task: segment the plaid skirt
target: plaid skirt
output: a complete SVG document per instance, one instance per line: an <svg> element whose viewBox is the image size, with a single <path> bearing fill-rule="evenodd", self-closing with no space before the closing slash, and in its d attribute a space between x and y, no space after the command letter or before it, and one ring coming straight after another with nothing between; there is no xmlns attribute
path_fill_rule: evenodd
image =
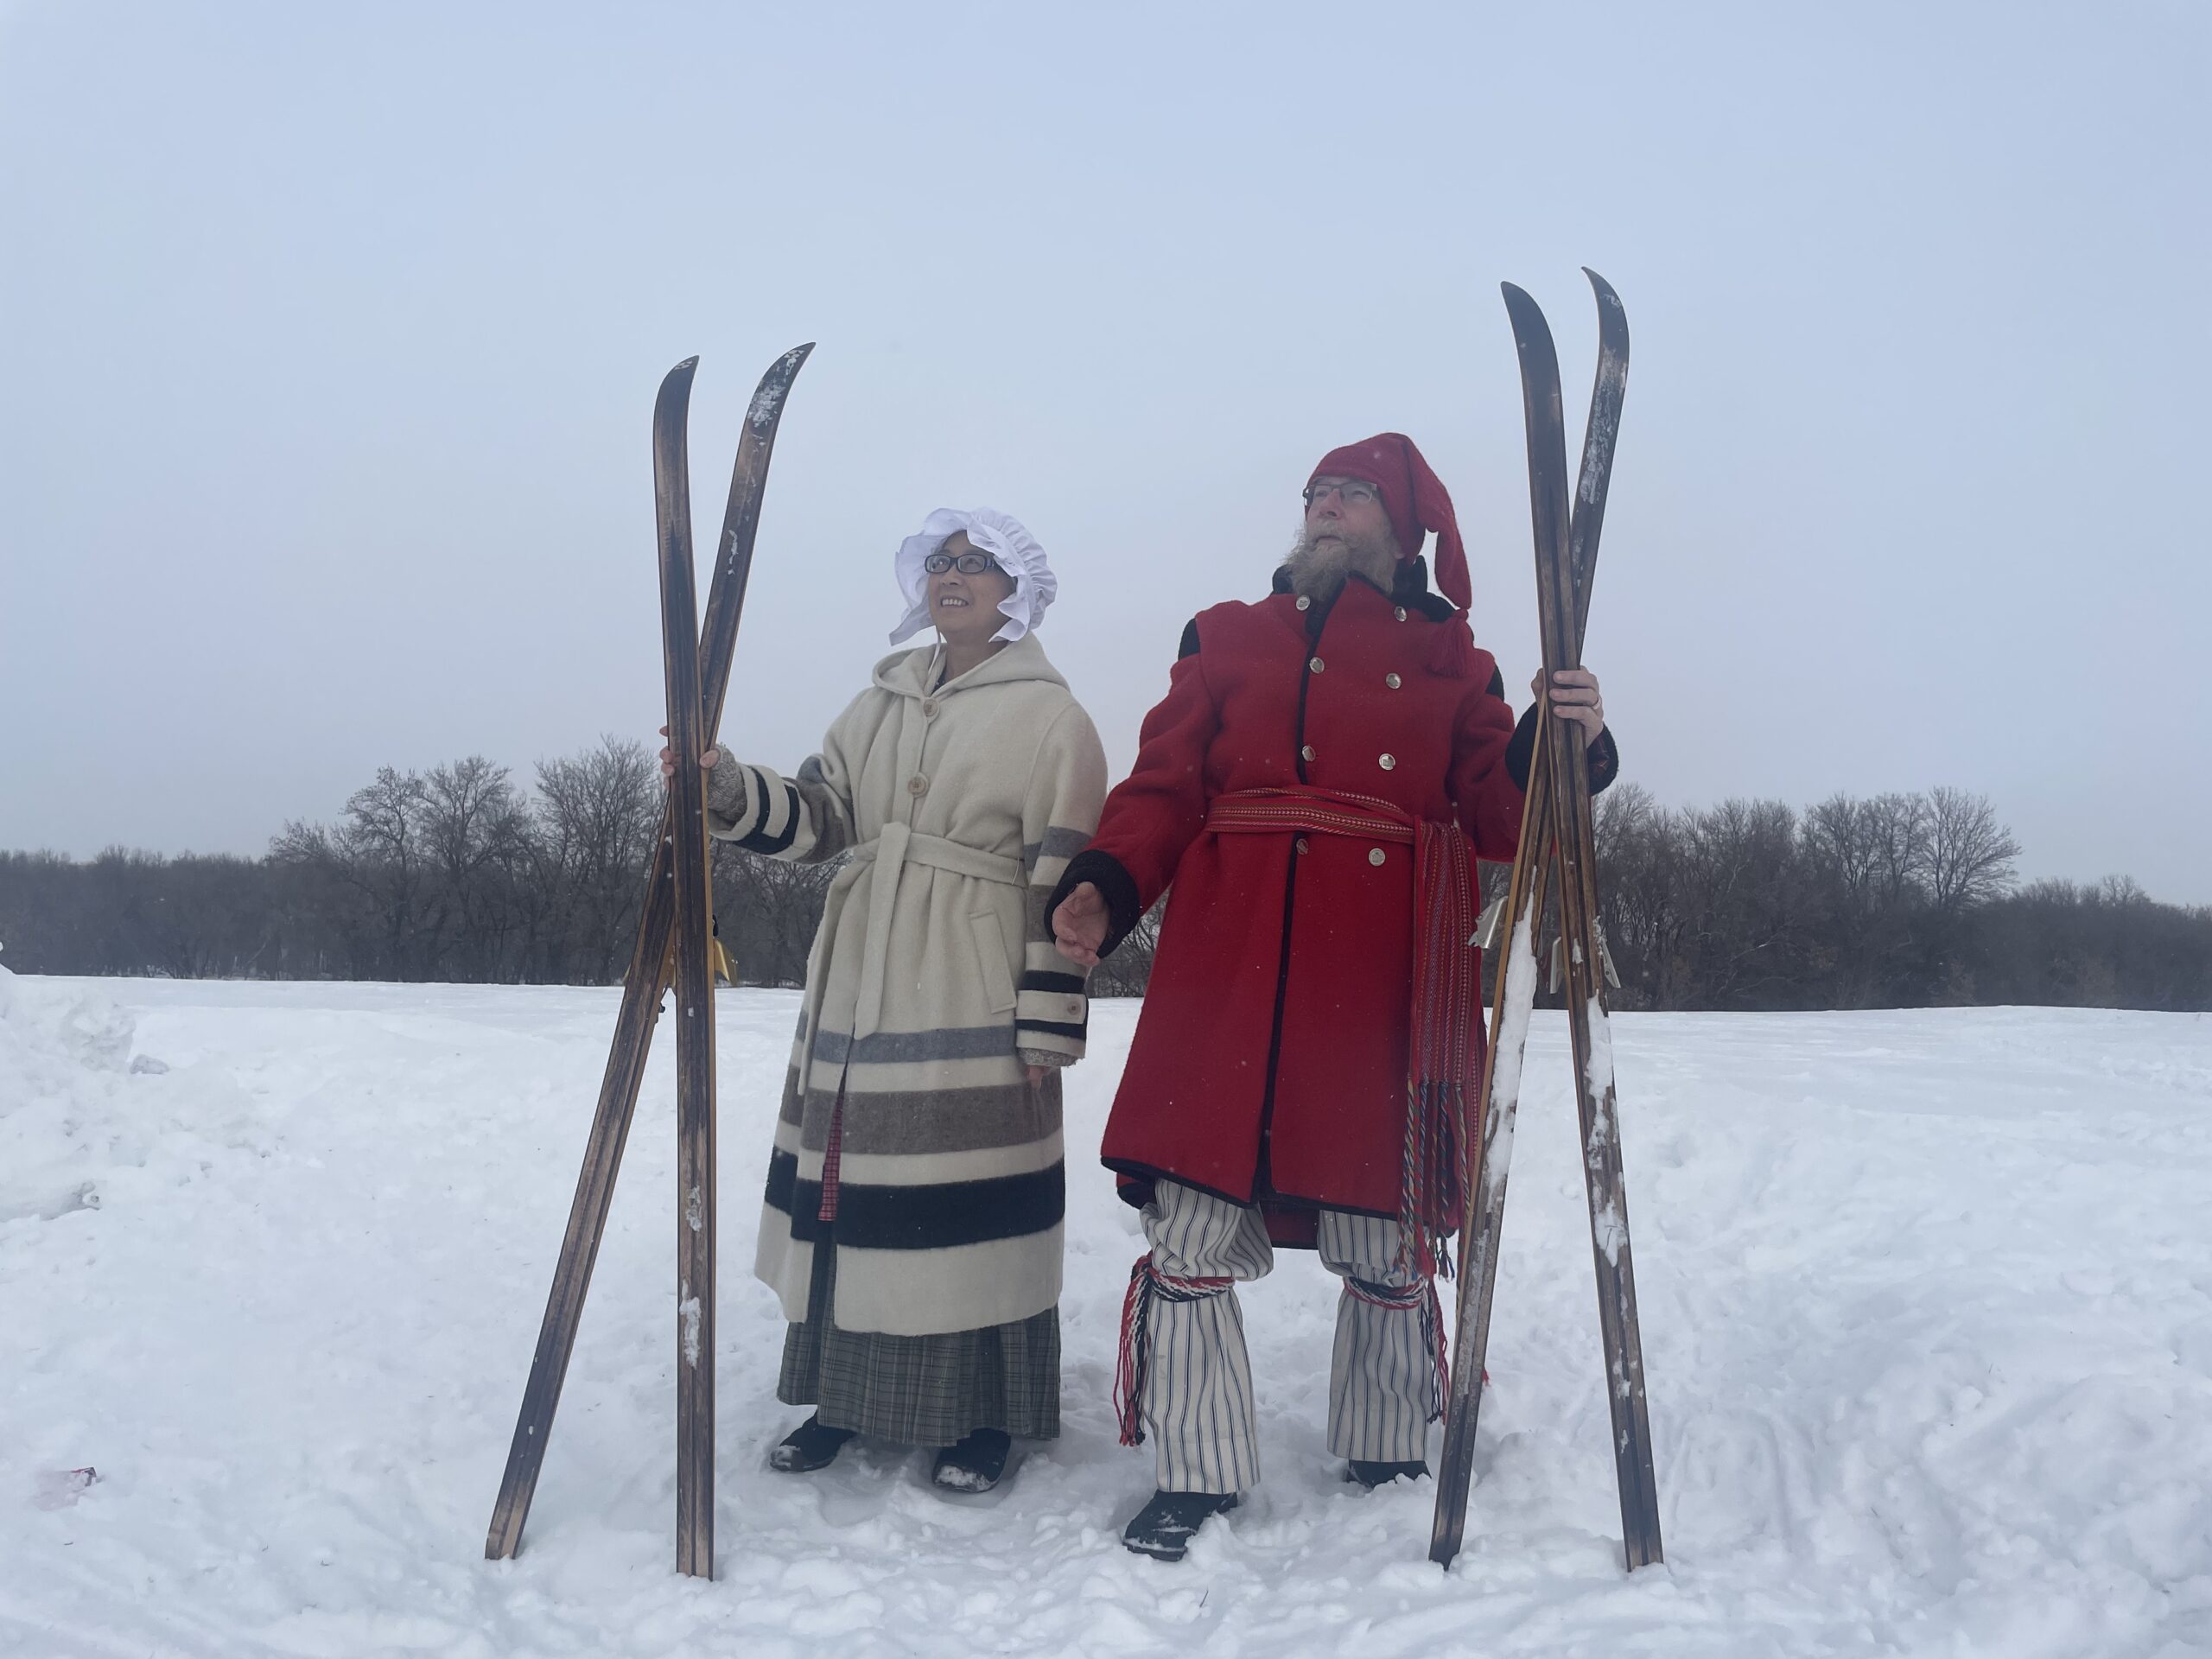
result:
<svg viewBox="0 0 2212 1659"><path fill-rule="evenodd" d="M785 1404L816 1406L823 1424L911 1446L944 1446L980 1428L998 1428L1017 1438L1046 1440L1058 1437L1060 1344L1057 1306L1021 1320L967 1331L918 1337L841 1331L831 1321L835 1248L825 1237L815 1249L807 1319L788 1326L777 1392Z"/></svg>

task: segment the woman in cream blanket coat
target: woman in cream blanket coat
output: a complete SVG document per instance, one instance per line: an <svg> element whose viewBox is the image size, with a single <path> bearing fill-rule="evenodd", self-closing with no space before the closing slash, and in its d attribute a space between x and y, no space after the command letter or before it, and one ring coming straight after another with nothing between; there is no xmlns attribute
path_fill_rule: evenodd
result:
<svg viewBox="0 0 2212 1659"><path fill-rule="evenodd" d="M708 772L713 833L756 854L807 862L842 857L810 957L804 1007L770 1162L755 1273L778 1293L790 1323L778 1395L818 1410L774 1452L778 1469L820 1468L854 1433L941 1448L935 1478L957 1491L988 1488L1003 1471L1009 1436L1051 1440L1058 1431L1058 1326L1065 1183L1058 1070L1083 1054L1087 1011L1084 970L1059 954L1043 920L1042 903L1095 828L1108 779L1096 732L1032 632L1056 588L1041 549L1012 518L984 509L936 512L898 556L907 612L893 642L933 625L938 644L888 656L794 777L724 760Z"/></svg>

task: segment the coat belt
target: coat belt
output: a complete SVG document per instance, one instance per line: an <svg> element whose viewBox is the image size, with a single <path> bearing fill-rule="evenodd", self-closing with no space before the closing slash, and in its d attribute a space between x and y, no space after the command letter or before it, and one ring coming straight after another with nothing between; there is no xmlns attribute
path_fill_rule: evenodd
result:
<svg viewBox="0 0 2212 1659"><path fill-rule="evenodd" d="M874 862L854 1029L855 1039L874 1034L879 1030L884 995L884 979L897 894L903 872L908 865L918 865L1018 888L1026 887L1026 874L1020 860L979 850L950 839L915 831L904 823L887 823L876 839L853 847L849 855L855 862Z"/></svg>
<svg viewBox="0 0 2212 1659"><path fill-rule="evenodd" d="M1304 830L1414 845L1419 820L1409 811L1380 798L1303 785L1294 788L1254 788L1216 796L1211 805L1205 828L1215 833L1258 833Z"/></svg>
<svg viewBox="0 0 2212 1659"><path fill-rule="evenodd" d="M1478 1116L1483 1036L1479 1003L1479 952L1471 947L1478 889L1472 848L1457 823L1431 823L1381 798L1300 785L1239 791L1215 797L1205 827L1217 835L1304 831L1393 842L1414 848L1414 944L1410 987L1406 1131L1400 1208L1400 1261L1427 1274L1443 1257L1443 1239L1459 1223Z"/></svg>

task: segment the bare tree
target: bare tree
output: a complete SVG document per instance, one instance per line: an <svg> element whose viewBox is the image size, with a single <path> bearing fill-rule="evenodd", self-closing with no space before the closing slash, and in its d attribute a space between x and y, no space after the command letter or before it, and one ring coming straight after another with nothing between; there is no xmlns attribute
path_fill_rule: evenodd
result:
<svg viewBox="0 0 2212 1659"><path fill-rule="evenodd" d="M1869 841L1871 893L1875 902L1886 907L1903 908L1919 895L1926 862L1930 820L1928 801L1917 795L1886 792L1863 802L1864 828Z"/></svg>
<svg viewBox="0 0 2212 1659"><path fill-rule="evenodd" d="M506 976L507 945L515 928L517 887L529 880L527 853L533 827L509 782L507 770L479 755L432 768L414 805L415 830L430 878L421 926L421 967L428 974L478 981Z"/></svg>
<svg viewBox="0 0 2212 1659"><path fill-rule="evenodd" d="M1772 1005L1782 986L1804 977L1811 938L1794 812L1781 802L1731 799L1712 808L1684 814L1684 855L1688 863L1690 939L1695 950L1696 1001L1690 1006L1732 1008Z"/></svg>
<svg viewBox="0 0 2212 1659"><path fill-rule="evenodd" d="M2002 895L2012 887L2020 847L1999 820L1986 797L1940 785L1929 792L1923 864L1929 898L1938 911L1948 916Z"/></svg>
<svg viewBox="0 0 2212 1659"><path fill-rule="evenodd" d="M1682 855L1681 828L1676 819L1640 785L1621 783L1597 798L1593 804L1602 902L1601 918L1622 983L1620 1002L1629 1007L1679 1007L1686 993L1684 980L1692 965L1688 945L1693 915L1687 900L1688 864Z"/></svg>
<svg viewBox="0 0 2212 1659"><path fill-rule="evenodd" d="M326 839L339 879L359 893L370 916L375 951L386 976L412 980L423 976L420 912L427 874L416 824L426 787L419 775L387 767L379 768L372 782L347 798L345 822Z"/></svg>
<svg viewBox="0 0 2212 1659"><path fill-rule="evenodd" d="M644 743L603 734L599 746L575 757L541 761L537 768L538 870L532 895L536 957L554 978L604 983L626 971L651 854L662 816L662 793L657 766Z"/></svg>
<svg viewBox="0 0 2212 1659"><path fill-rule="evenodd" d="M1880 855L1875 812L1869 803L1839 792L1806 810L1801 829L1808 852L1827 874L1836 893L1848 910L1862 912L1873 899Z"/></svg>

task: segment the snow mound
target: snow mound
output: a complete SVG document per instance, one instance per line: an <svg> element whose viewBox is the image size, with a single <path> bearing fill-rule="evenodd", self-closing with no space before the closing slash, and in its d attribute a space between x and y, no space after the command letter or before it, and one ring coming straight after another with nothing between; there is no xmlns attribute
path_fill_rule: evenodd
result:
<svg viewBox="0 0 2212 1659"><path fill-rule="evenodd" d="M80 1070L119 1071L126 1068L136 1027L135 1017L98 991L76 982L37 980L29 981L0 966L0 1067L14 1062L27 1072L36 1056Z"/></svg>
<svg viewBox="0 0 2212 1659"><path fill-rule="evenodd" d="M87 1130L112 1118L118 1081L127 1075L135 1026L134 1017L94 990L25 983L11 971L0 967L0 1224L27 1218L53 1220L75 1211L97 1207L99 1200L92 1170L97 1160Z"/></svg>
<svg viewBox="0 0 2212 1659"><path fill-rule="evenodd" d="M169 1079L170 1065L150 1054L137 1053L137 1017L94 982L27 978L0 967L0 1223L58 1220L79 1211L98 1210L118 1178L159 1165L169 1166L168 1180L188 1180L213 1173L219 1154L257 1148L259 1140L250 1108L220 1071Z"/></svg>

